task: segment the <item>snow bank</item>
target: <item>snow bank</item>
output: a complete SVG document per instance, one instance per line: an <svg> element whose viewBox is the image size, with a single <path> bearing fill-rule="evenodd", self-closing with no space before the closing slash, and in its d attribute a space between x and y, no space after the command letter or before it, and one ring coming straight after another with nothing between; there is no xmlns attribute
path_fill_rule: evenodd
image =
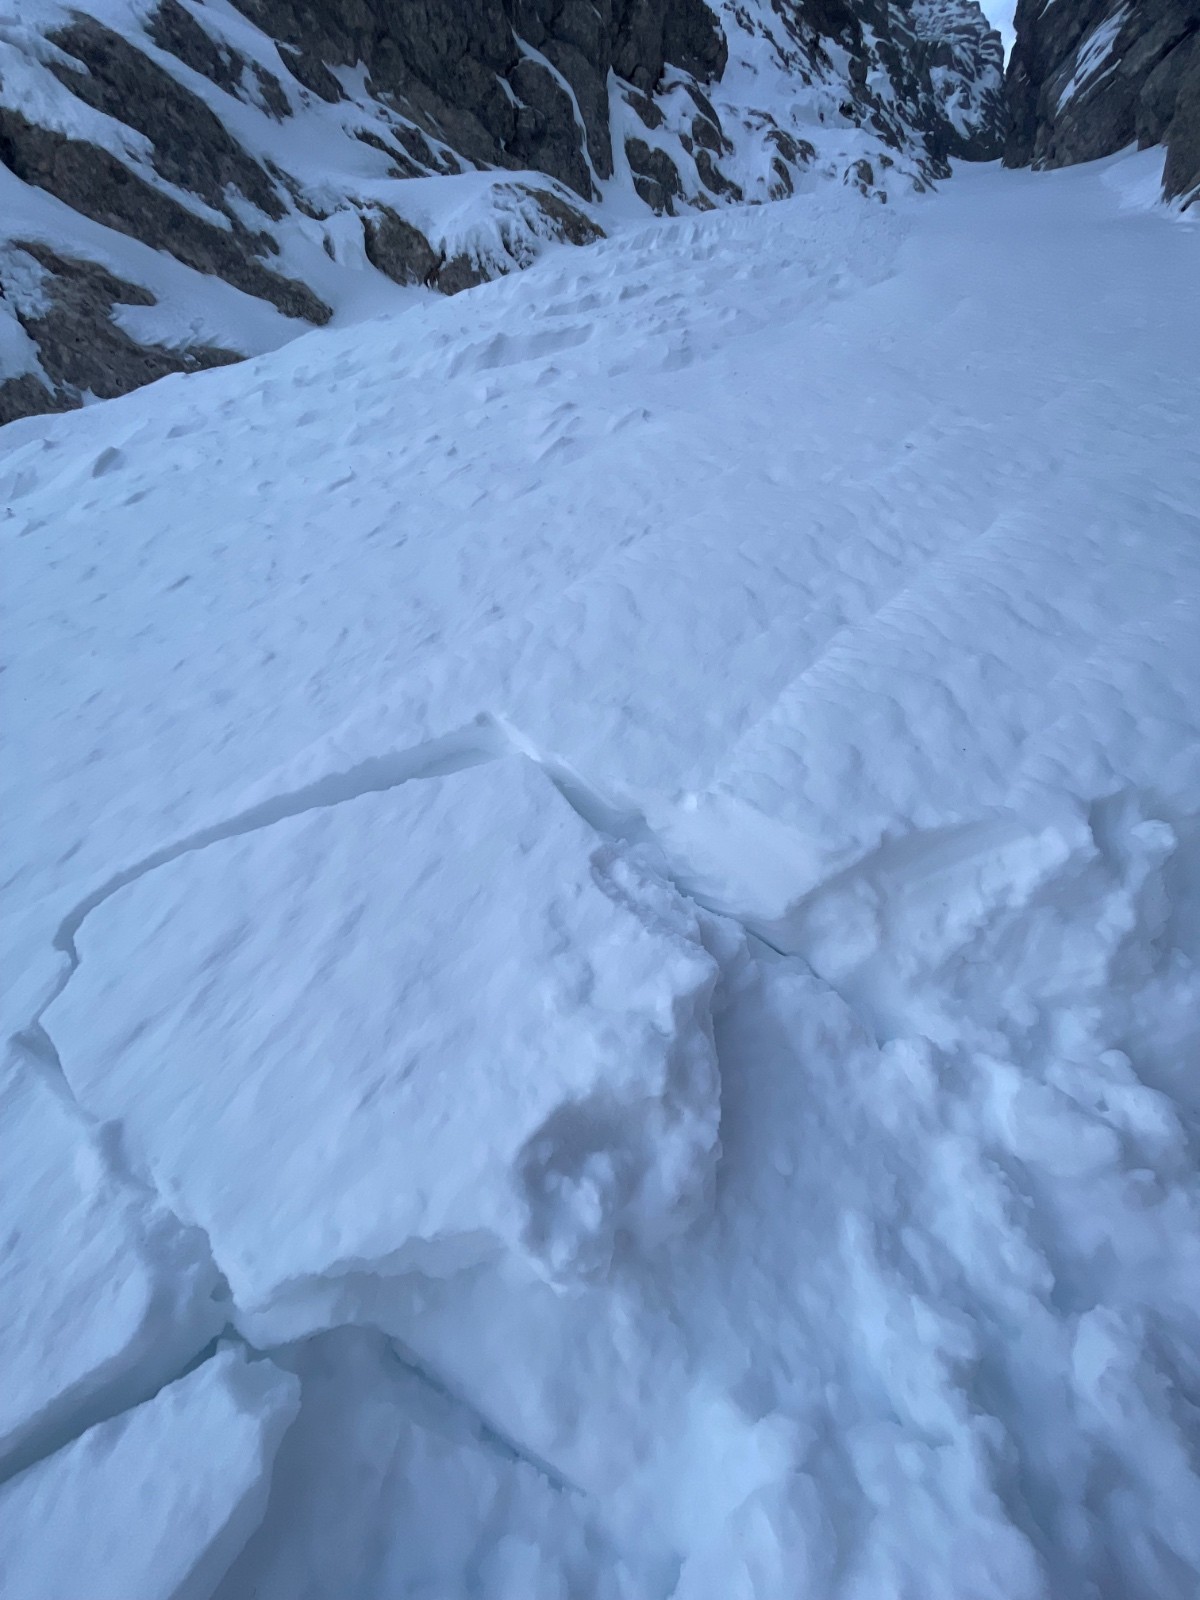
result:
<svg viewBox="0 0 1200 1600"><path fill-rule="evenodd" d="M96 1600L199 1600L208 1595L259 1521L268 1497L272 1457L297 1408L297 1380L266 1362L248 1363L240 1353L225 1350L130 1413L102 1424L0 1488L0 1582L7 1600L77 1600L81 1592Z"/></svg>

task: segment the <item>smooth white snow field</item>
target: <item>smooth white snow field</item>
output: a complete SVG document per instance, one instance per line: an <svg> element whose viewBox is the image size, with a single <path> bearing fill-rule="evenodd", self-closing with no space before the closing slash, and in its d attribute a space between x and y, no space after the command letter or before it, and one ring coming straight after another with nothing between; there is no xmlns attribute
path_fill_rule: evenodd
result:
<svg viewBox="0 0 1200 1600"><path fill-rule="evenodd" d="M1200 228L1152 203L1162 156L1151 151L1052 174L962 168L937 194L876 205L847 190L634 228L450 300L307 336L256 360L0 430L5 642L3 1175L0 1179L0 1593L8 1600L1195 1600L1200 1568Z"/></svg>

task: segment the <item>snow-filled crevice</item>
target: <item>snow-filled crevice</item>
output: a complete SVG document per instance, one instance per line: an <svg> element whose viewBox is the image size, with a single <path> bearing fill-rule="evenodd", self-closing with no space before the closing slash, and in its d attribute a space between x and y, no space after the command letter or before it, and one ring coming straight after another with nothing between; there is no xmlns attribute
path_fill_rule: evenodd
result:
<svg viewBox="0 0 1200 1600"><path fill-rule="evenodd" d="M587 124L582 112L576 92L562 72L543 54L514 31L514 40L522 56L542 69L551 79L569 102L578 135L580 152L595 190L595 197L603 193L600 177L596 169L589 146Z"/></svg>

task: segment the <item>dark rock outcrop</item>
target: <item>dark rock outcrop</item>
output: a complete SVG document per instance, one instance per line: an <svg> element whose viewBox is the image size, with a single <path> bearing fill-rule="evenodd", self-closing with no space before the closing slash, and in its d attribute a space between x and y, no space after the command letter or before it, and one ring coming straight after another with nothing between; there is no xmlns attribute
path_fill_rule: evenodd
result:
<svg viewBox="0 0 1200 1600"><path fill-rule="evenodd" d="M397 284L428 284L432 282L440 264L438 256L423 233L387 207L382 205L364 215L364 237L366 254L371 263Z"/></svg>
<svg viewBox="0 0 1200 1600"><path fill-rule="evenodd" d="M236 188L248 202L274 221L283 216L285 207L266 170L242 148L204 102L117 33L90 18L81 17L70 26L51 33L47 38L70 60L51 60L49 68L76 98L136 130L151 142L154 168L165 180L198 195L233 221L237 219L226 195Z"/></svg>
<svg viewBox="0 0 1200 1600"><path fill-rule="evenodd" d="M449 296L478 285L492 275L466 252L449 256L433 249L425 235L386 206L380 205L363 216L366 255L373 265L399 285L425 285ZM536 253L530 239L584 245L603 237L602 231L589 217L551 190L515 183L497 186L496 199L508 203L510 226L506 229L501 222L498 241L513 268L527 266Z"/></svg>
<svg viewBox="0 0 1200 1600"><path fill-rule="evenodd" d="M256 62L250 62L228 43L215 40L177 0L163 0L149 21L148 34L154 44L234 97L244 97L246 81L253 78L262 103L279 120L291 115L293 108L279 79Z"/></svg>
<svg viewBox="0 0 1200 1600"><path fill-rule="evenodd" d="M931 126L938 128L947 156L972 161L998 160L1004 151L1009 116L1003 90L1004 52L1001 37L982 16L943 0L914 0L908 17L917 42L910 53L917 75L928 84L934 103L930 116Z"/></svg>
<svg viewBox="0 0 1200 1600"><path fill-rule="evenodd" d="M1017 37L1005 82L1012 122L1004 158L1007 165L1054 168L1113 154L1136 140L1141 147L1165 144L1164 193L1187 204L1200 197L1200 0L1057 0L1049 7L1040 0L1020 0L1016 16Z"/></svg>
<svg viewBox="0 0 1200 1600"><path fill-rule="evenodd" d="M684 193L678 170L671 158L664 150L652 147L639 137L626 139L625 151L637 193L657 214L674 214L674 201Z"/></svg>
<svg viewBox="0 0 1200 1600"><path fill-rule="evenodd" d="M371 93L412 119L424 132L478 165L540 170L560 180L586 200L598 198L594 178L609 179L613 172L608 102L609 71L641 89L653 90L668 65L706 81L721 75L728 48L715 15L702 0L476 0L470 7L456 0L340 0L318 5L309 0L234 0L241 10L312 72L364 65ZM585 134L580 141L577 111Z"/></svg>
<svg viewBox="0 0 1200 1600"><path fill-rule="evenodd" d="M240 221L233 220L227 230L217 226L148 182L107 149L38 125L0 104L0 159L16 176L47 191L84 216L169 253L194 270L221 278L248 294L267 300L285 315L320 326L333 312L304 284L264 268L258 257L270 249L270 237L248 231Z"/></svg>
<svg viewBox="0 0 1200 1600"><path fill-rule="evenodd" d="M153 305L155 296L139 286L124 281L91 262L66 258L28 239L13 246L39 269L39 304L16 315L38 350L41 374L27 373L0 381L0 424L34 412L68 410L81 404L84 394L109 399L174 372L196 371L241 360L238 352L194 344L182 350L139 342L128 335L111 317L115 305Z"/></svg>
<svg viewBox="0 0 1200 1600"><path fill-rule="evenodd" d="M818 64L830 65L829 43L848 54L846 92L838 114L873 131L892 152L911 152L915 139L922 149L921 174L924 179L949 177L949 159L990 160L1001 155L1008 114L1003 97L1003 45L978 4L950 0L775 0L775 10L795 45L798 64L806 55Z"/></svg>

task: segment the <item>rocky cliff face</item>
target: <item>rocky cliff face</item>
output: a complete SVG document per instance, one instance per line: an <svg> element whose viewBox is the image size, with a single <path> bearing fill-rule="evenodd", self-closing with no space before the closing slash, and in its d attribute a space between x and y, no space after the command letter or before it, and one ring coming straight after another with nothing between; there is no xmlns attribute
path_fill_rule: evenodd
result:
<svg viewBox="0 0 1200 1600"><path fill-rule="evenodd" d="M1141 147L1165 144L1164 193L1188 206L1200 197L1200 0L1029 0L1020 0L1016 15L1016 40L1005 84L1013 118L1004 158L1009 166L1058 167L1111 154L1136 140Z"/></svg>
<svg viewBox="0 0 1200 1600"><path fill-rule="evenodd" d="M79 0L21 0L20 12L0 11L0 420L122 392L170 371L187 371L272 347L304 327L382 307L393 284L452 293L529 262L548 242L588 243L617 220L782 198L818 181L843 181L870 198L948 174L947 157L992 158L1002 146L1001 49L974 0L555 0Z"/></svg>

